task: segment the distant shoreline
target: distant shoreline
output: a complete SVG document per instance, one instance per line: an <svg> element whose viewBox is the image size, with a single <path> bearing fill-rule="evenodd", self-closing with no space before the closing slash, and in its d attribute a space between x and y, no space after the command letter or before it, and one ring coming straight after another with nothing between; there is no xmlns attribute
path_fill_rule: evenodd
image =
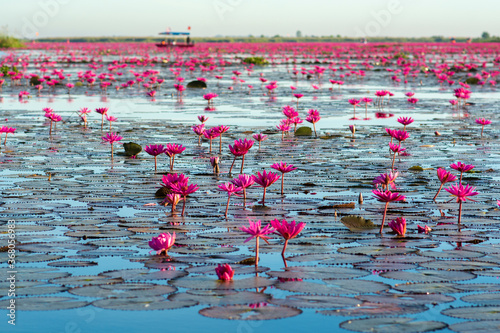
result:
<svg viewBox="0 0 500 333"><path fill-rule="evenodd" d="M239 42L246 43L305 43L309 42L354 43L358 43L362 42L362 38L350 37L299 37L282 37L277 36L273 37L192 37L191 41L202 43L235 43ZM59 37L55 38L41 38L34 40L37 42L69 42L99 42L103 43L110 42L127 42L150 43L158 43L165 39L158 37ZM434 36L432 37L406 38L404 37L367 37L367 43L450 43L452 40L448 37ZM489 38L472 38L469 42L476 43L500 43L500 37L493 37ZM454 38L456 43L465 43L469 41L469 38L463 37Z"/></svg>

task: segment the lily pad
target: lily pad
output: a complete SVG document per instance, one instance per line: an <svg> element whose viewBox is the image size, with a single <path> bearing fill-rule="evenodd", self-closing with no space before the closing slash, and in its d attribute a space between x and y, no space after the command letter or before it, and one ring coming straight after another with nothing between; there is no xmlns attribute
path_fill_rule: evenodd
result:
<svg viewBox="0 0 500 333"><path fill-rule="evenodd" d="M213 307L200 310L199 313L204 316L212 318L236 320L267 320L293 317L302 313L302 310L289 307L268 305L259 307L251 307L248 305L232 305L234 306Z"/></svg>
<svg viewBox="0 0 500 333"><path fill-rule="evenodd" d="M349 216L345 216L340 219L340 220L350 231L355 232L359 232L361 231L374 229L377 227L371 220L367 220L360 216L355 216L351 215Z"/></svg>
<svg viewBox="0 0 500 333"><path fill-rule="evenodd" d="M447 324L435 321L419 321L414 318L400 317L394 318L376 318L358 319L345 321L340 324L340 327L346 329L357 332L378 333L399 333L403 332L408 333L418 333L429 332L441 329L446 328Z"/></svg>

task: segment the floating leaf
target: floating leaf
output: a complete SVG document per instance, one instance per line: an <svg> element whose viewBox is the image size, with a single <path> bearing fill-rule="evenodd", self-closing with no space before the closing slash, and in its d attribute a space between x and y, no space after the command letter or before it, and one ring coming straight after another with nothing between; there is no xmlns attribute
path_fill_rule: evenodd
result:
<svg viewBox="0 0 500 333"><path fill-rule="evenodd" d="M482 320L500 320L500 306L477 306L475 307L465 307L451 308L441 311L442 314L445 315L457 318L467 319Z"/></svg>
<svg viewBox="0 0 500 333"><path fill-rule="evenodd" d="M296 316L302 313L302 311L298 309L289 307L268 305L259 307L251 307L247 305L232 305L234 306L213 307L200 310L199 313L204 316L212 318L236 320L265 320L287 318Z"/></svg>
<svg viewBox="0 0 500 333"><path fill-rule="evenodd" d="M361 231L374 229L377 227L371 220L367 220L360 216L356 216L350 215L352 216L345 216L340 219L340 220L350 231L355 232L359 232Z"/></svg>
<svg viewBox="0 0 500 333"><path fill-rule="evenodd" d="M402 332L409 333L418 333L429 332L441 329L446 328L447 324L435 321L419 321L414 318L399 317L395 318L376 318L358 319L345 321L340 324L340 327L346 329L357 332L378 333L398 333Z"/></svg>

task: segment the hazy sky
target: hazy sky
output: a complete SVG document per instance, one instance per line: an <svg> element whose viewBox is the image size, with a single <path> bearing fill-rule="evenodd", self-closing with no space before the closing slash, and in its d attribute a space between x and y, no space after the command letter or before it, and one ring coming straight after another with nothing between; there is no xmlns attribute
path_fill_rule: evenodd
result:
<svg viewBox="0 0 500 333"><path fill-rule="evenodd" d="M38 31L39 37L84 36L154 36L170 27L175 31L185 31L190 24L193 36L240 35L294 36L299 29L303 35L379 36L404 36L413 37L437 35L463 37L476 37L486 30L492 35L500 35L498 16L500 12L500 1L496 0L412 0L306 0L148 0L1 0L0 25L7 26L10 33L19 37L33 38Z"/></svg>

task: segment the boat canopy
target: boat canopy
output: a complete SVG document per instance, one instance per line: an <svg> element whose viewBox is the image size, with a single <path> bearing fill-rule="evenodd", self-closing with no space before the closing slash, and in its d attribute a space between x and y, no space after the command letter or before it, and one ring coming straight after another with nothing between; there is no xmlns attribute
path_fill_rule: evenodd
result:
<svg viewBox="0 0 500 333"><path fill-rule="evenodd" d="M190 34L190 32L170 32L166 31L168 32L161 32L158 34L163 35L171 35L178 36L180 35L185 36L189 36Z"/></svg>

